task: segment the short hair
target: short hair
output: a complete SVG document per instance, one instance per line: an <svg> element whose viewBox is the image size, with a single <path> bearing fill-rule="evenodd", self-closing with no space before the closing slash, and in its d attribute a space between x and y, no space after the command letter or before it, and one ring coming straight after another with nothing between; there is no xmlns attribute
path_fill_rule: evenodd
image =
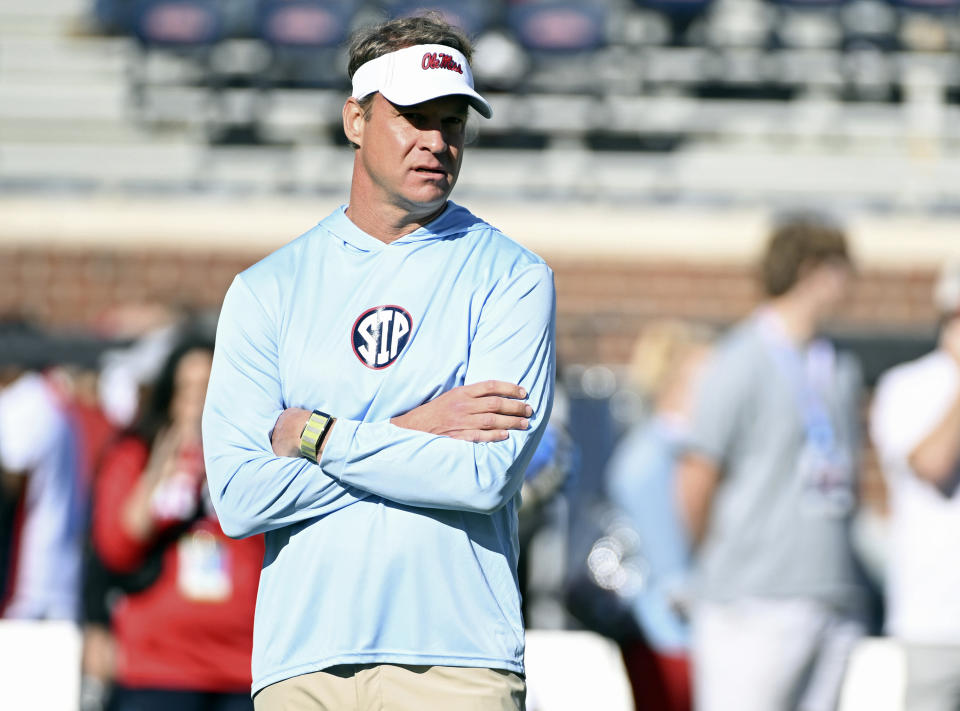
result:
<svg viewBox="0 0 960 711"><path fill-rule="evenodd" d="M351 80L358 69L364 64L383 55L412 46L423 44L438 44L447 46L462 52L469 63L472 58L472 45L466 34L459 28L446 22L441 14L435 11L413 16L394 19L372 26L360 29L352 35L349 45L348 75Z"/></svg>
<svg viewBox="0 0 960 711"><path fill-rule="evenodd" d="M379 57L404 48L421 44L438 44L450 47L459 51L464 55L469 63L472 58L473 48L470 40L461 29L445 21L439 12L431 11L414 16L398 18L357 30L351 37L348 50L348 77L352 80L355 73L364 64ZM358 100L365 117L369 118L369 112L373 102L373 94ZM350 143L356 149L358 145Z"/></svg>
<svg viewBox="0 0 960 711"><path fill-rule="evenodd" d="M806 271L825 263L843 263L852 267L852 260L848 250L846 237L840 226L823 216L814 214L805 214L789 217L780 221L771 234L761 265L761 279L764 290L769 297L778 297L790 291Z"/></svg>

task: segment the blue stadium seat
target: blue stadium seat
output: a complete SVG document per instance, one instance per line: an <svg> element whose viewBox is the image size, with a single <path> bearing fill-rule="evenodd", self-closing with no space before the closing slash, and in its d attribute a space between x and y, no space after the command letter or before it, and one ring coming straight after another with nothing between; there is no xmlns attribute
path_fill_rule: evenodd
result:
<svg viewBox="0 0 960 711"><path fill-rule="evenodd" d="M847 2L847 0L773 0L774 4L792 8L816 10L821 9L839 8Z"/></svg>
<svg viewBox="0 0 960 711"><path fill-rule="evenodd" d="M93 18L99 30L112 34L124 34L129 33L133 1L129 0L94 0L92 11Z"/></svg>
<svg viewBox="0 0 960 711"><path fill-rule="evenodd" d="M218 103L224 87L223 77L214 71L211 59L215 47L225 38L225 26L219 4L214 0L142 0L135 4L131 18L130 31L136 40L139 51L135 53L129 73L130 92L134 113L138 120L147 125L171 120L169 103L165 99L154 100L153 96L163 89L192 87L204 91L205 101ZM152 58L163 54L168 65L173 58L179 67L179 72L170 73L169 68L156 75ZM205 114L203 120L209 134L212 116ZM183 120L185 109L173 120Z"/></svg>
<svg viewBox="0 0 960 711"><path fill-rule="evenodd" d="M141 45L148 47L185 48L208 48L222 39L224 26L218 5L211 0L145 0L137 5L133 13L132 32Z"/></svg>
<svg viewBox="0 0 960 711"><path fill-rule="evenodd" d="M262 0L259 11L258 26L258 34L268 44L275 47L304 48L325 48L339 45L346 39L353 12L353 4L348 2L325 2L321 0Z"/></svg>
<svg viewBox="0 0 960 711"><path fill-rule="evenodd" d="M960 0L892 0L893 4L906 10L942 14L951 14L960 12Z"/></svg>
<svg viewBox="0 0 960 711"><path fill-rule="evenodd" d="M606 30L607 8L604 4L585 2L538 2L532 3L515 4L508 10L507 17L510 28L522 46L532 52L574 53L599 49L606 44L607 34Z"/></svg>
<svg viewBox="0 0 960 711"><path fill-rule="evenodd" d="M259 0L218 0L225 27L225 34L232 38L249 38L255 36L259 3Z"/></svg>
<svg viewBox="0 0 960 711"><path fill-rule="evenodd" d="M650 11L659 16L670 29L670 44L677 45L686 45L690 43L688 34L692 26L705 17L714 0L635 0L635 5L642 10ZM699 38L694 43L703 42Z"/></svg>
<svg viewBox="0 0 960 711"><path fill-rule="evenodd" d="M511 4L506 15L508 30L525 55L526 71L516 88L527 94L601 94L607 91L607 84L597 80L604 70L606 51L609 46L608 24L610 9L604 0L586 0L582 2L558 1L541 1Z"/></svg>
<svg viewBox="0 0 960 711"><path fill-rule="evenodd" d="M636 5L646 8L658 11L663 13L669 17L674 18L682 19L694 17L702 14L709 8L713 0L636 0Z"/></svg>
<svg viewBox="0 0 960 711"><path fill-rule="evenodd" d="M271 62L262 79L265 86L320 87L343 86L345 81L345 62L340 60L340 50L347 38L357 4L345 0L261 0L257 34L271 49Z"/></svg>

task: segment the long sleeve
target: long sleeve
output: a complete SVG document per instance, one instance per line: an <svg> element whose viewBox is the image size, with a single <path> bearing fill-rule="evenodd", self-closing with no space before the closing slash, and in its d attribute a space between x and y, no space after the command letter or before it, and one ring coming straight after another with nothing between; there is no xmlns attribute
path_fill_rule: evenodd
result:
<svg viewBox="0 0 960 711"><path fill-rule="evenodd" d="M149 540L140 541L130 536L122 522L124 508L142 474L148 459L148 450L144 444L132 438L128 438L119 442L108 451L96 479L93 501L92 536L95 549L105 565L113 571L122 573L134 571L143 560L153 541Z"/></svg>
<svg viewBox="0 0 960 711"><path fill-rule="evenodd" d="M208 482L212 501L224 532L234 538L252 535L330 513L366 497L366 493L346 488L305 459L276 456L272 450L270 435L277 419L285 407L282 397L276 331L278 319L270 317L239 275L226 294L218 325L215 353L203 416L203 438Z"/></svg>
<svg viewBox="0 0 960 711"><path fill-rule="evenodd" d="M493 443L472 443L393 426L389 421L368 423L338 419L319 463L323 470L344 484L407 505L485 513L496 511L512 499L522 485L524 471L543 433L552 407L555 369L554 338L555 307L552 273L546 265L538 263L526 267L497 283L484 304L471 347L465 378L467 384L493 379L517 383L526 389L534 413L528 431L511 431L507 440Z"/></svg>

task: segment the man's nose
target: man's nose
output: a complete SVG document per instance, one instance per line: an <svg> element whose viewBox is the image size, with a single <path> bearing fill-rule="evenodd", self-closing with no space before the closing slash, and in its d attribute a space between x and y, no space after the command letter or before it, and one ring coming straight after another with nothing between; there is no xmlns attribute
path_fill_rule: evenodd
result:
<svg viewBox="0 0 960 711"><path fill-rule="evenodd" d="M424 129L421 135L421 143L433 153L441 153L446 151L447 147L447 142L442 129L438 126Z"/></svg>

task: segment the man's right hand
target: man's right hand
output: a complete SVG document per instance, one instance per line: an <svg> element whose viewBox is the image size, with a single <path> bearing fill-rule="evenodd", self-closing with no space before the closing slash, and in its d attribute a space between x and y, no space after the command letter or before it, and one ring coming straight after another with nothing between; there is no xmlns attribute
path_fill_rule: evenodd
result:
<svg viewBox="0 0 960 711"><path fill-rule="evenodd" d="M411 429L473 442L493 442L506 440L509 430L526 430L529 426L529 418L533 413L532 407L523 401L527 396L526 390L515 384L501 381L492 380L454 388L400 416L391 418L391 423L402 428Z"/></svg>

